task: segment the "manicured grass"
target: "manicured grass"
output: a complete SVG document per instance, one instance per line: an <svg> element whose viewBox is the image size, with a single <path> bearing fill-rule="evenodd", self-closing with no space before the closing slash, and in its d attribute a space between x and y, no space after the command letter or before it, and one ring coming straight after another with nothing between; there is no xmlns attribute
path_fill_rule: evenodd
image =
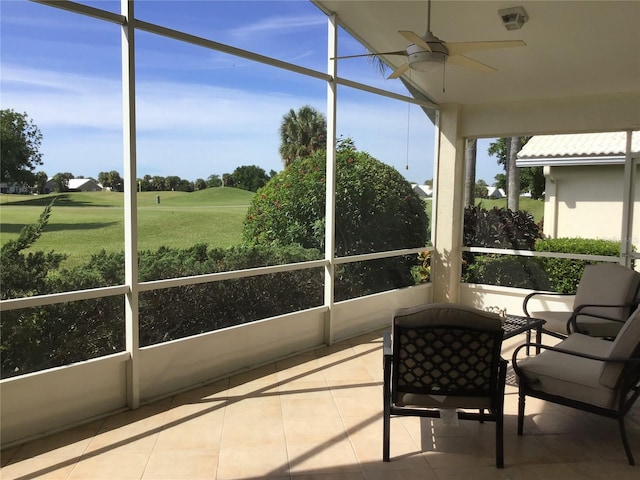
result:
<svg viewBox="0 0 640 480"><path fill-rule="evenodd" d="M103 249L107 251L122 251L124 247L124 194L115 192L68 193L36 196L20 195L0 195L0 244L17 237L23 227L36 222L45 205L56 199L47 230L31 249L66 253L69 257L63 266L70 267L87 262L91 255ZM229 187L207 189L196 192L142 192L138 194L138 240L139 250L155 250L162 246L181 248L188 247L198 243L205 243L213 247L227 247L240 243L243 223L253 193ZM520 209L532 213L536 221L541 221L543 213L543 202L522 197L520 201ZM506 206L506 199L494 200L476 200L487 209ZM429 199L426 203L426 210L430 219L432 203Z"/></svg>
<svg viewBox="0 0 640 480"><path fill-rule="evenodd" d="M56 197L49 224L45 232L32 248L38 250L53 250L70 256L63 266L70 267L87 262L91 255L103 249L110 251L122 251L124 247L124 197L122 193L110 192L95 192L87 193L76 192L64 194L36 196L1 195L0 223L1 227L0 244L16 237L25 225L36 222L44 207ZM143 192L138 194L138 240L139 250L155 250L161 246L186 247L199 243L206 243L213 247L225 247L237 244L241 241L242 225L253 193L226 187L209 189L191 193L181 192ZM158 195L161 203L156 203Z"/></svg>
<svg viewBox="0 0 640 480"><path fill-rule="evenodd" d="M544 200L536 200L526 197L520 197L519 209L526 211L532 214L536 222L540 222L542 220L544 213ZM476 205L482 205L483 208L490 210L495 207L502 208L506 208L506 199L476 199ZM431 219L432 211L432 199L425 199L425 209L429 219Z"/></svg>
<svg viewBox="0 0 640 480"><path fill-rule="evenodd" d="M523 210L528 212L533 215L535 221L539 223L542 219L544 214L544 200L536 200L526 197L520 197L519 202L519 210ZM490 210L494 207L505 208L507 201L506 199L476 199L476 205L481 204L483 208Z"/></svg>

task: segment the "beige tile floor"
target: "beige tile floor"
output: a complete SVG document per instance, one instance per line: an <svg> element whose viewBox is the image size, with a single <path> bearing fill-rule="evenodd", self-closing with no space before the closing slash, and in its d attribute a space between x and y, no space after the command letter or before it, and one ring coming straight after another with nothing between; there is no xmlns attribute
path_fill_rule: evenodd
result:
<svg viewBox="0 0 640 480"><path fill-rule="evenodd" d="M512 379L508 380L505 427L505 470L494 467L494 424L463 421L456 427L441 424L439 419L399 418L392 419L391 463L382 463L381 332L376 332L253 370L138 409L113 416L2 452L1 479L125 480L130 479L279 479L366 480L541 479L640 479L640 466L630 467L622 450L616 422L532 399L528 401L524 437L516 436L517 393ZM640 405L629 415L628 433L636 457L640 464ZM505 359L524 337L505 342Z"/></svg>

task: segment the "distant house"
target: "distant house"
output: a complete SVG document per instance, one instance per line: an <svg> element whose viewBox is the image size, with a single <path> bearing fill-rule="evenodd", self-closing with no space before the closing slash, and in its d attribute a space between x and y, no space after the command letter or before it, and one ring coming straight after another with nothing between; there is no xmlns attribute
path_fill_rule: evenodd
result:
<svg viewBox="0 0 640 480"><path fill-rule="evenodd" d="M422 198L431 198L433 194L433 190L431 186L427 185L412 184L412 187L414 191L415 192Z"/></svg>
<svg viewBox="0 0 640 480"><path fill-rule="evenodd" d="M570 237L620 239L623 222L623 205L626 146L626 132L610 132L606 133L533 136L517 155L516 166L522 167L544 166L545 183L544 234L553 238ZM640 198L640 151L640 132L633 132L631 147L632 157L639 162L633 165L636 187L636 206ZM632 235L633 244L640 246L640 206L634 214L635 231Z"/></svg>
<svg viewBox="0 0 640 480"><path fill-rule="evenodd" d="M488 192L487 197L493 199L497 199L504 198L506 195L504 189L495 187L496 186L488 186L487 188Z"/></svg>
<svg viewBox="0 0 640 480"><path fill-rule="evenodd" d="M27 194L32 192L32 188L25 184L21 184L13 183L2 182L0 185L0 193L7 194Z"/></svg>
<svg viewBox="0 0 640 480"><path fill-rule="evenodd" d="M103 187L98 183L91 179L74 178L69 180L68 186L68 190L70 191L89 192L102 191ZM44 189L45 193L51 193L55 191L55 183L51 177L46 183Z"/></svg>

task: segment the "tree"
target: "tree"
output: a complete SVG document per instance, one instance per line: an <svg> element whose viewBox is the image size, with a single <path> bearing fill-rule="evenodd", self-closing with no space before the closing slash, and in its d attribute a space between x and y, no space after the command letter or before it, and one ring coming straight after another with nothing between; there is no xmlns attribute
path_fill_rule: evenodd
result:
<svg viewBox="0 0 640 480"><path fill-rule="evenodd" d="M475 202L476 182L476 165L477 143L477 139L466 139L465 142L465 206L473 206Z"/></svg>
<svg viewBox="0 0 640 480"><path fill-rule="evenodd" d="M524 190L528 190L533 199L543 199L546 186L546 179L545 179L543 167L539 166L540 167L529 167L520 169L521 189Z"/></svg>
<svg viewBox="0 0 640 480"><path fill-rule="evenodd" d="M429 237L427 216L424 203L398 171L363 152L344 150L336 155L336 187L335 254L344 256L425 246ZM254 196L246 217L243 232L245 242L261 245L293 245L322 250L325 243L325 190L326 152L320 149L307 158L300 158L273 178ZM350 298L357 295L415 284L411 272L417 261L416 255L354 263L341 267L336 293L336 299Z"/></svg>
<svg viewBox="0 0 640 480"><path fill-rule="evenodd" d="M177 190L181 181L181 178L177 176L167 176L164 180L164 186L162 190L169 191L173 191Z"/></svg>
<svg viewBox="0 0 640 480"><path fill-rule="evenodd" d="M153 176L151 180L152 191L163 191L165 188L165 178L161 176Z"/></svg>
<svg viewBox="0 0 640 480"><path fill-rule="evenodd" d="M149 175L144 175L144 177L142 178L138 178L139 191L151 191L153 190L152 181L152 177Z"/></svg>
<svg viewBox="0 0 640 480"><path fill-rule="evenodd" d="M63 192L68 191L69 180L74 178L73 174L67 172L62 173L58 173L54 175L52 179L54 183L54 187L56 192Z"/></svg>
<svg viewBox="0 0 640 480"><path fill-rule="evenodd" d="M215 174L213 174L208 177L206 181L207 185L209 188L222 186L222 181L219 175Z"/></svg>
<svg viewBox="0 0 640 480"><path fill-rule="evenodd" d="M266 173L264 169L254 165L249 166L241 166L236 168L232 174L236 187L242 189L255 192L269 181L269 177Z"/></svg>
<svg viewBox="0 0 640 480"><path fill-rule="evenodd" d="M34 178L34 185L35 189L38 194L42 194L46 192L45 191L46 184L48 180L48 175L43 171L39 171L35 173Z"/></svg>
<svg viewBox="0 0 640 480"><path fill-rule="evenodd" d="M484 180L480 179L475 183L474 196L477 198L487 198L488 196L488 186Z"/></svg>
<svg viewBox="0 0 640 480"><path fill-rule="evenodd" d="M518 168L517 178L520 179L515 189L519 189L518 196L521 191L527 191L531 193L532 198L538 199L542 198L545 186L545 181L542 167L530 167L526 168ZM507 170L507 162L510 152L512 143L512 139L508 138L499 138L489 146L488 151L489 155L497 157L497 163L501 165L505 168L505 174L498 174L495 178L495 186L505 189L509 195L509 176ZM527 142L532 137L513 137L519 139L519 147L516 139L516 149L514 157L518 152ZM511 160L515 162L515 157Z"/></svg>
<svg viewBox="0 0 640 480"><path fill-rule="evenodd" d="M109 188L113 191L124 191L124 181L118 172L113 170L109 172L100 172L98 176L98 182L101 183L104 188Z"/></svg>
<svg viewBox="0 0 640 480"><path fill-rule="evenodd" d="M199 178L195 180L194 185L194 189L197 190L202 190L207 188L207 184L205 180L201 178Z"/></svg>
<svg viewBox="0 0 640 480"><path fill-rule="evenodd" d="M49 271L57 269L66 256L60 253L38 251L23 254L41 235L45 230L50 218L53 202L51 202L43 211L36 224L24 226L17 239L8 241L0 248L0 284L2 289L0 295L1 299L15 298L49 293L45 285Z"/></svg>
<svg viewBox="0 0 640 480"><path fill-rule="evenodd" d="M0 156L1 160L0 177L0 182L13 183L24 183L32 186L36 180L33 172L38 165L42 165L42 155L40 151L42 135L39 129L26 113L21 114L9 109L2 109L0 113L0 127L1 131L0 144Z"/></svg>
<svg viewBox="0 0 640 480"><path fill-rule="evenodd" d="M232 174L226 173L222 175L222 186L235 186L235 179L234 179Z"/></svg>
<svg viewBox="0 0 640 480"><path fill-rule="evenodd" d="M310 106L305 105L296 112L292 109L284 116L279 130L280 134L280 145L279 152L285 167L289 166L296 158L306 157L318 150L326 148L326 120L323 114Z"/></svg>
<svg viewBox="0 0 640 480"><path fill-rule="evenodd" d="M520 182L520 177L518 169L516 165L517 153L521 150L522 144L520 137L510 137L507 159L507 208L513 211L519 211Z"/></svg>

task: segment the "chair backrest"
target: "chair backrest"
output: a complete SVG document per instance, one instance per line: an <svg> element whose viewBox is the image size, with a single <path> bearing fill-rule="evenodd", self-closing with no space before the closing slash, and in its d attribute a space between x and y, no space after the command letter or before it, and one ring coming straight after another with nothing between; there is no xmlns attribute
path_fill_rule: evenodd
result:
<svg viewBox="0 0 640 480"><path fill-rule="evenodd" d="M618 264L608 263L588 264L585 268L577 289L573 305L574 309L580 305L587 304L621 305L635 303L640 283L640 273ZM606 308L588 307L580 311L584 313L588 313L625 320L629 317L633 307Z"/></svg>
<svg viewBox="0 0 640 480"><path fill-rule="evenodd" d="M456 304L431 304L396 312L393 325L393 370L392 394L394 398L406 393L455 396L489 396L496 391L498 366L503 333L501 318L496 314Z"/></svg>
<svg viewBox="0 0 640 480"><path fill-rule="evenodd" d="M611 345L608 358L630 358L640 356L640 307L638 307L624 324L622 328ZM601 384L614 389L617 385L624 368L622 363L605 362L602 368L599 380Z"/></svg>

